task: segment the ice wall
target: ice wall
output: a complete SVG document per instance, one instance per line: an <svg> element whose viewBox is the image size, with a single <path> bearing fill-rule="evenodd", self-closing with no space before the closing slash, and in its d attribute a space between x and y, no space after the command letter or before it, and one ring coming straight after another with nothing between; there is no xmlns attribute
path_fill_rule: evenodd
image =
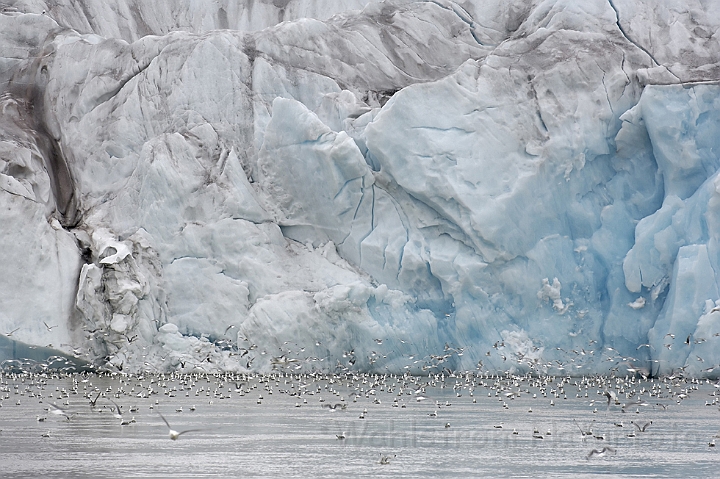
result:
<svg viewBox="0 0 720 479"><path fill-rule="evenodd" d="M51 17L61 26L73 29L82 34L93 33L108 38L116 38L131 42L148 35L163 35L173 31L183 31L197 33L220 29L251 31L264 29L285 21L312 18L326 20L335 14L350 10L361 10L370 0L271 0L219 1L197 0L150 2L138 0L121 0L108 2L64 0L58 1L28 0L3 1L2 7L8 12L46 14ZM401 1L408 4L408 0Z"/></svg>
<svg viewBox="0 0 720 479"><path fill-rule="evenodd" d="M516 369L579 374L598 372L716 375L720 366L720 290L717 270L716 173L720 164L720 48L716 48L720 16L713 5L694 1L686 10L669 1L385 2L258 1L254 2L68 2L6 2L0 21L0 55L3 115L0 127L0 204L2 208L0 326L18 340L59 349L119 370L190 370L247 369L411 371Z"/></svg>

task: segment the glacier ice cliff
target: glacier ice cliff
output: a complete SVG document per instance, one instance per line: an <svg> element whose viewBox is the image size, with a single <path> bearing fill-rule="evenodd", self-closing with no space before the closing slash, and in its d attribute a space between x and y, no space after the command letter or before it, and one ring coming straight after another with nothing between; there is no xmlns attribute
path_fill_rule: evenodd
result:
<svg viewBox="0 0 720 479"><path fill-rule="evenodd" d="M5 0L0 8L0 331L11 340L49 348L116 371L243 370L422 372L448 370L531 371L577 375L595 373L720 376L720 5L700 0L383 1L341 0L161 1Z"/></svg>

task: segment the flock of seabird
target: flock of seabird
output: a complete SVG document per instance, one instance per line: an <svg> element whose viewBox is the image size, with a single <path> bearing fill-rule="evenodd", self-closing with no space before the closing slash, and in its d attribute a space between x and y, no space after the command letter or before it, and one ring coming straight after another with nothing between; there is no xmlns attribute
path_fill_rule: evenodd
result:
<svg viewBox="0 0 720 479"><path fill-rule="evenodd" d="M625 444L619 439L654 433L654 426L665 411L682 403L703 385L713 390L707 406L720 407L720 383L710 386L710 381L671 376L658 379L645 380L634 377L568 377L478 373L430 374L426 376L347 373L342 375L273 373L266 375L241 373L205 374L180 374L56 373L31 374L0 371L0 408L14 394L18 405L22 397L36 399L43 412L37 415L37 421L47 423L49 414L67 421L81 421L86 414L103 413L117 419L120 427L132 426L138 421L123 412L123 408L133 413L149 407L151 414L144 419L155 417L167 427L167 436L174 441L188 433L202 433L202 428L175 429L160 411L161 406L169 413L169 398L185 397L187 402L212 404L216 401L248 397L263 405L265 395L287 396L299 407L316 407L336 414L359 411L358 420L373 414L372 407L390 407L420 411L430 423L449 431L450 425L445 411L453 405L448 395L473 407L481 397L484 407L477 413L508 418L503 412L512 408L515 423L510 437L526 437L532 440L552 439L554 433L549 429L545 432L533 424L537 415L532 408L518 411L516 399L525 398L539 410L569 399L580 399L587 408L590 425L584 428L573 418L574 427L580 430L580 440L606 441L604 448L590 448L584 459L592 460L621 454ZM177 405L182 399L172 401L177 413L196 410L195 404ZM50 387L52 381L62 379L71 380L71 388ZM381 452L379 464L386 465L396 458L395 454ZM352 436L338 430L334 435L336 441L344 441ZM107 377L113 378L113 386L99 387ZM493 424L491 430L504 430L501 422ZM498 411L488 413L488 404L494 404ZM714 447L717 435L709 439L708 447ZM608 434L606 430L621 431L624 427L623 434ZM607 444L608 435L614 438L612 445ZM49 431L41 437L51 437ZM437 389L446 389L441 395Z"/></svg>

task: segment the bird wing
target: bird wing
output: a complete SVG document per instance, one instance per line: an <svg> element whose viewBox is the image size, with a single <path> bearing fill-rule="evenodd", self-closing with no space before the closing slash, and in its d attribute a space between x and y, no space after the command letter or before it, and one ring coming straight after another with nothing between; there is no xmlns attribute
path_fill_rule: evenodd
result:
<svg viewBox="0 0 720 479"><path fill-rule="evenodd" d="M122 413L120 408L118 404L112 400L110 399L109 398L110 402L112 402L116 409L116 414L120 416L122 416Z"/></svg>
<svg viewBox="0 0 720 479"><path fill-rule="evenodd" d="M577 423L573 418L573 421L584 436L585 432L586 431L583 431L581 427L577 424Z"/></svg>
<svg viewBox="0 0 720 479"><path fill-rule="evenodd" d="M178 437L179 436L183 434L190 432L195 432L202 431L202 429L188 429L190 430L185 430L178 433Z"/></svg>
<svg viewBox="0 0 720 479"><path fill-rule="evenodd" d="M158 410L158 414L165 423L169 429L172 429L168 422L160 412Z"/></svg>
<svg viewBox="0 0 720 479"><path fill-rule="evenodd" d="M60 413L67 416L67 414L65 410L58 406L52 403L48 403L51 404L49 405L56 409Z"/></svg>
<svg viewBox="0 0 720 479"><path fill-rule="evenodd" d="M59 414L61 414L67 418L69 421L71 417L67 411L54 404L50 403L50 407L51 405L57 411L54 413Z"/></svg>

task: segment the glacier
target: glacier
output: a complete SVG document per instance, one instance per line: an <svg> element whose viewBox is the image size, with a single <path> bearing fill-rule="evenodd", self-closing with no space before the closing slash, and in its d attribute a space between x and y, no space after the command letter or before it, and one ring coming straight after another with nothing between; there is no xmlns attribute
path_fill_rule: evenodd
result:
<svg viewBox="0 0 720 479"><path fill-rule="evenodd" d="M601 373L719 377L720 364L720 4L699 0L366 1L286 0L143 2L136 0L6 0L0 3L0 331L8 342L44 348L115 371L326 371L349 370L401 373L451 370L512 371L578 375ZM1 359L18 359L3 345Z"/></svg>

